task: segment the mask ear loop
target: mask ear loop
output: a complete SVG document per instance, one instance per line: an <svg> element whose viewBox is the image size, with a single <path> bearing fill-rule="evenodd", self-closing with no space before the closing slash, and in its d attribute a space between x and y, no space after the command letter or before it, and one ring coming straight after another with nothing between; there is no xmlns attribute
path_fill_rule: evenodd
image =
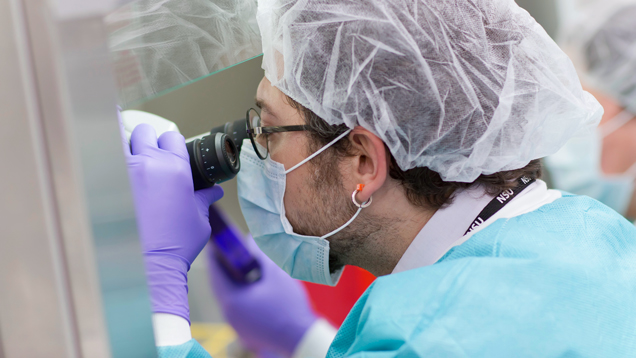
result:
<svg viewBox="0 0 636 358"><path fill-rule="evenodd" d="M354 204L358 207L358 209L351 219L343 225L337 229L321 237L325 239L339 232L343 229L349 225L355 220L362 210L370 205L372 201L371 196L364 204L359 204L356 200L355 195L364 188L364 184L358 184L356 189L352 195L352 200Z"/></svg>
<svg viewBox="0 0 636 358"><path fill-rule="evenodd" d="M602 125L598 127L600 134L601 138L605 138L605 137L619 129L632 120L636 116L628 110L624 110L612 118Z"/></svg>
<svg viewBox="0 0 636 358"><path fill-rule="evenodd" d="M612 118L604 124L598 127L600 134L601 139L616 131L635 118L635 114L628 110L624 110ZM617 174L617 176L625 176L630 177L636 179L636 161L624 172L621 174Z"/></svg>
<svg viewBox="0 0 636 358"><path fill-rule="evenodd" d="M327 149L350 133L353 130L349 129L347 131L343 133L323 147L314 153L297 164L291 168L285 171L285 174L288 174L299 167L315 157L320 154Z"/></svg>

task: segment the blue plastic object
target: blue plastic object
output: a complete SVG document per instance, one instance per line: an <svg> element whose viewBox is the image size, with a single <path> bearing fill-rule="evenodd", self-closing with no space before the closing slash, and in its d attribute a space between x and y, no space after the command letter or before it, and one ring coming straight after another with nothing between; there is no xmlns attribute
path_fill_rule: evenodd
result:
<svg viewBox="0 0 636 358"><path fill-rule="evenodd" d="M223 269L234 282L249 284L258 281L261 277L261 267L259 263L251 253L247 249L231 225L228 224L222 214L212 205L209 209L209 220L212 230L211 237L211 241L215 248L215 256Z"/></svg>

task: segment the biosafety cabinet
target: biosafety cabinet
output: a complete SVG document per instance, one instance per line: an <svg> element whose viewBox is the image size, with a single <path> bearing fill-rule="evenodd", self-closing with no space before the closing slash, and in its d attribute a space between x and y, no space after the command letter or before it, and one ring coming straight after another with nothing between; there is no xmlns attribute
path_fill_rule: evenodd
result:
<svg viewBox="0 0 636 358"><path fill-rule="evenodd" d="M117 118L117 108L146 110L174 120L187 138L225 122L237 119L253 104L254 93L263 73L260 67L261 42L256 21L256 0L0 0L0 358L63 358L156 357L151 320L151 313L132 199L126 171ZM193 334L214 357L243 355L232 329L222 323L210 293L203 267L197 258L189 275ZM226 182L222 207L243 227L233 182ZM531 1L546 14L554 14L552 0Z"/></svg>
<svg viewBox="0 0 636 358"><path fill-rule="evenodd" d="M258 56L260 52L260 40L255 20L256 1L212 0L165 1L73 0L1 0L0 5L0 228L0 358L156 357L150 307L132 200L126 171L117 119L117 108L141 108L154 97ZM218 110L203 117L188 111L189 101L202 99L191 95L181 101L181 108L167 109L193 119L180 126L185 136L208 130L220 121L237 119L251 100L262 72L257 58L241 65L235 75L221 74L211 87L203 81L194 85ZM191 303L193 314L204 318L208 323L193 326L193 334L205 341L207 335L213 338L204 346L210 350L219 349L236 339L233 332L221 323L217 312L207 312L196 303L196 296ZM192 265L192 296L207 289L205 279L197 277L197 265ZM237 213L239 209L227 203L229 210ZM228 355L220 349L214 356Z"/></svg>

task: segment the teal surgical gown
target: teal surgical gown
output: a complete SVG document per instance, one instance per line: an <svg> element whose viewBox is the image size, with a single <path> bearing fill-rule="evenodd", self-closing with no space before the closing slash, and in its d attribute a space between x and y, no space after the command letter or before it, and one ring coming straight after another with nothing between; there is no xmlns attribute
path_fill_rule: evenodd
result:
<svg viewBox="0 0 636 358"><path fill-rule="evenodd" d="M433 265L378 278L355 305L340 329L328 353L328 357L610 357L636 357L636 228L614 211L589 197L567 195L532 212L508 219L500 219L475 234L463 244L452 249Z"/></svg>

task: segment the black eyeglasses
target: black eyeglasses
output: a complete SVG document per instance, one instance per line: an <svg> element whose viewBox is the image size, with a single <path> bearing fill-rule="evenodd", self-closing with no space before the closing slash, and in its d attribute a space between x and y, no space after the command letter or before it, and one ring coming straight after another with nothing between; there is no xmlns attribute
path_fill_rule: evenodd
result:
<svg viewBox="0 0 636 358"><path fill-rule="evenodd" d="M267 157L269 152L268 143L268 138L269 134L285 132L302 131L310 130L308 125L273 126L261 127L261 119L260 112L252 107L247 111L246 118L247 133L258 157L264 161Z"/></svg>

